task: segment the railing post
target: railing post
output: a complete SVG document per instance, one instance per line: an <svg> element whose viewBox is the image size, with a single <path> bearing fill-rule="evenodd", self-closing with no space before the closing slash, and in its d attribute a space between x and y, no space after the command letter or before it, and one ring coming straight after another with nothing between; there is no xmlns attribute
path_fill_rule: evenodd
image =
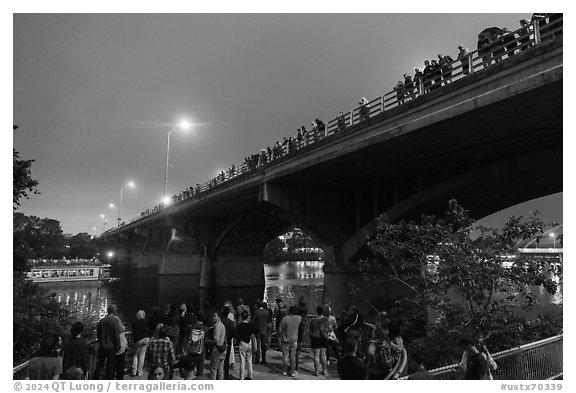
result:
<svg viewBox="0 0 576 393"><path fill-rule="evenodd" d="M385 100L384 95L381 95L381 112L384 112L385 110Z"/></svg>
<svg viewBox="0 0 576 393"><path fill-rule="evenodd" d="M540 43L541 41L540 30L539 21L540 20L536 19L533 21L534 39L534 45L536 45Z"/></svg>
<svg viewBox="0 0 576 393"><path fill-rule="evenodd" d="M423 95L424 93L424 83L422 78L419 78L418 81L418 87L419 95Z"/></svg>
<svg viewBox="0 0 576 393"><path fill-rule="evenodd" d="M524 350L520 350L515 356L515 361L517 369L517 375L515 379L520 380L524 380L525 378L525 367L523 359Z"/></svg>
<svg viewBox="0 0 576 393"><path fill-rule="evenodd" d="M353 120L354 110L351 110L350 113L350 126L354 125L353 124Z"/></svg>
<svg viewBox="0 0 576 393"><path fill-rule="evenodd" d="M473 53L470 53L466 56L468 56L468 68L469 74L472 74L474 72L473 61Z"/></svg>

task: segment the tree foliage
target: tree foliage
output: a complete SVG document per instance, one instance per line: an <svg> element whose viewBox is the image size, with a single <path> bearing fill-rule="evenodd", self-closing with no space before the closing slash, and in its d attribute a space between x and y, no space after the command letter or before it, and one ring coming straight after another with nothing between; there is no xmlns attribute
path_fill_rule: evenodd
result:
<svg viewBox="0 0 576 393"><path fill-rule="evenodd" d="M291 232L291 236L286 239L286 245L288 249L288 252L297 252L297 250L302 249L309 248L313 248L317 247L315 241L309 236L301 230L297 228L293 228L295 229Z"/></svg>
<svg viewBox="0 0 576 393"><path fill-rule="evenodd" d="M20 274L15 272L13 288L13 331L14 335L13 346L13 364L17 365L31 358L36 350L43 337L50 334L58 334L63 336L65 333L65 329L69 324L70 313L36 284L23 280Z"/></svg>
<svg viewBox="0 0 576 393"><path fill-rule="evenodd" d="M557 285L550 273L558 274L557 267L546 265L540 260L518 253L518 245L543 234L545 225L537 216L524 217L511 217L502 228L494 229L473 226L474 221L465 209L452 199L443 218L423 216L421 223L407 222L389 223L385 216L380 218L376 235L367 244L373 256L359 263L363 272L370 285L382 285L387 281L397 281L410 290L412 296L396 300L405 320L420 320L423 314L427 316L427 338L420 340L422 352L436 353L435 366L453 361L446 348L447 343L452 342L452 347L457 348L456 341L464 335L502 336L512 336L524 322L515 312L519 309L529 310L537 304L537 298L529 291L536 286L540 286L553 295L557 290ZM440 352L434 352L435 341ZM442 354L447 354L450 359L442 359Z"/></svg>
<svg viewBox="0 0 576 393"><path fill-rule="evenodd" d="M26 261L33 258L59 258L65 255L64 240L59 221L48 218L41 218L34 216L28 216L18 212L13 212L13 226L14 270L20 271L24 271L28 269Z"/></svg>
<svg viewBox="0 0 576 393"><path fill-rule="evenodd" d="M20 205L20 199L24 198L28 199L30 193L35 194L39 193L36 188L39 182L31 177L31 166L34 160L24 160L20 159L19 154L14 148L13 150L13 210L17 210Z"/></svg>
<svg viewBox="0 0 576 393"><path fill-rule="evenodd" d="M69 246L68 253L68 258L72 258L89 259L97 256L98 252L98 248L95 244L94 239L87 233L79 233L70 239L68 246Z"/></svg>

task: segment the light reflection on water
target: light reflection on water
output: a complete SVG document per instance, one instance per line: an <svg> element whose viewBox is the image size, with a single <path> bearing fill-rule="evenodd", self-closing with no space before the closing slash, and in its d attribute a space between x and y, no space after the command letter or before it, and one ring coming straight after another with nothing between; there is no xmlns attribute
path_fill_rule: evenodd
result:
<svg viewBox="0 0 576 393"><path fill-rule="evenodd" d="M62 283L42 283L41 286L56 294L56 299L72 311L74 319L81 319L89 324L93 324L106 315L106 310L109 304L116 304L118 311L118 315L125 324L133 320L137 310L142 309L149 313L152 306L159 305L163 311L167 304L184 301L196 307L205 300L199 290L199 275L180 275L160 276L152 275L118 277L108 282L89 281ZM288 262L264 266L265 276L265 288L223 288L215 296L215 305L219 307L226 298L236 302L237 298L242 297L249 303L253 303L259 297L272 305L277 297L281 297L286 304L296 304L301 295L305 296L311 306L322 303L324 273L322 269L324 263L315 261L309 262Z"/></svg>
<svg viewBox="0 0 576 393"><path fill-rule="evenodd" d="M50 292L54 292L58 301L71 309L77 319L93 324L106 315L108 304L117 304L119 317L126 323L133 320L137 310L142 309L149 313L152 306L157 305L164 310L167 304L184 301L197 307L205 300L199 288L199 275L186 275L158 276L154 274L147 276L129 276L113 279L109 282L88 281L64 283L48 283L40 284ZM274 304L276 298L281 297L286 305L296 304L300 296L304 295L309 305L309 312L313 312L315 306L322 303L324 274L322 268L324 263L316 261L309 262L287 262L271 265L265 265L265 288L224 288L219 290L211 300L218 308L227 298L234 302L242 296L249 305L257 298L262 298L270 305ZM550 304L561 305L563 300L563 287L560 281L558 291L554 296L541 287L532 288L532 292L544 306L537 307L540 310Z"/></svg>

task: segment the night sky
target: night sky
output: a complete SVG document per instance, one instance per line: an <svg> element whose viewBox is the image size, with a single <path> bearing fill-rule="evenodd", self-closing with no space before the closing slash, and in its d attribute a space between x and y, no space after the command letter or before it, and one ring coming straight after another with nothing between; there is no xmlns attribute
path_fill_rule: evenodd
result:
<svg viewBox="0 0 576 393"><path fill-rule="evenodd" d="M308 127L313 119L331 120L341 111L351 110L362 95L370 99L391 90L398 80L441 52L456 58L458 43L475 51L477 33L487 26L518 28L520 18L530 19L531 13L512 14L128 14L13 14L13 123L20 127L13 135L13 145L23 159L35 159L31 173L38 181L41 194L23 202L19 212L58 219L65 233L102 231L101 215L109 203L118 204L122 185L134 180L136 188L124 190L122 216L126 221L158 203L162 197L167 133L183 117L197 124L187 133L178 131L172 134L168 186L170 196L196 183L207 182L221 170L240 163L246 157L291 135L302 125ZM543 219L562 222L562 193L511 208L483 221L497 226L510 214L528 215L530 210L541 210ZM116 224L117 210L108 208L109 226Z"/></svg>

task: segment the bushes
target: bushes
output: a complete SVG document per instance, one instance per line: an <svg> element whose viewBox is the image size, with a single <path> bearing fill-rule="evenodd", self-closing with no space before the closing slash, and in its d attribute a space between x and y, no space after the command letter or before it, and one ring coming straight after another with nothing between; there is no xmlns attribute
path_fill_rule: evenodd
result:
<svg viewBox="0 0 576 393"><path fill-rule="evenodd" d="M52 334L66 335L66 328L70 323L70 312L64 308L54 299L50 298L46 292L36 284L26 281L21 273L14 272L13 279L13 365L16 366L33 357L43 337Z"/></svg>

